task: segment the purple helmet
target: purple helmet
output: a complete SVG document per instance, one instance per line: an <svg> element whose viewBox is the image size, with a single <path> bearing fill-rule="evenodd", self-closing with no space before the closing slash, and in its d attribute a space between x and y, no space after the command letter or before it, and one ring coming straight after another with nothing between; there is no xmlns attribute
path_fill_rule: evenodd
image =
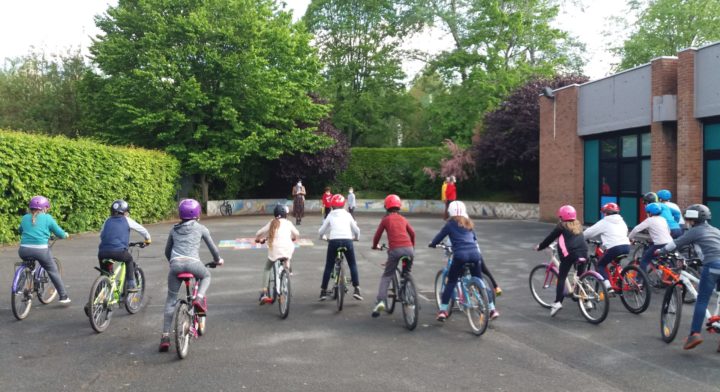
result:
<svg viewBox="0 0 720 392"><path fill-rule="evenodd" d="M180 218L184 220L189 219L195 219L199 217L201 212L201 206L199 202L193 199L183 199L179 204L178 210Z"/></svg>
<svg viewBox="0 0 720 392"><path fill-rule="evenodd" d="M38 195L39 196L36 196L32 197L29 203L29 208L32 209L45 209L50 208L50 202L46 197Z"/></svg>

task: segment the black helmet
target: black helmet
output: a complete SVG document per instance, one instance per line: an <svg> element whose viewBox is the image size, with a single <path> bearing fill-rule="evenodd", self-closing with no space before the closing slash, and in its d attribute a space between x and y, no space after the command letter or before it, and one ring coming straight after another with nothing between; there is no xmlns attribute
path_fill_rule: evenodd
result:
<svg viewBox="0 0 720 392"><path fill-rule="evenodd" d="M653 203L658 202L658 197L656 193L652 192L649 192L643 195L643 200L645 204Z"/></svg>
<svg viewBox="0 0 720 392"><path fill-rule="evenodd" d="M288 210L287 206L279 204L275 206L273 213L276 218L286 218L287 216Z"/></svg>
<svg viewBox="0 0 720 392"><path fill-rule="evenodd" d="M111 212L111 214L118 215L124 214L125 212L129 212L129 206L127 202L121 199L118 199L113 202L110 208Z"/></svg>
<svg viewBox="0 0 720 392"><path fill-rule="evenodd" d="M684 217L689 220L693 220L698 223L702 223L711 219L711 213L710 209L706 206L701 204L695 204L688 207L685 212Z"/></svg>

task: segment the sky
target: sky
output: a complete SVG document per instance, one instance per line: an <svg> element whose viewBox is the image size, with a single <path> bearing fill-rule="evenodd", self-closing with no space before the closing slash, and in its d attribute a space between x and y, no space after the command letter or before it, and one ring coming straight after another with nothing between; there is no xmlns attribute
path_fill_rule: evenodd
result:
<svg viewBox="0 0 720 392"><path fill-rule="evenodd" d="M0 0L0 47L0 60L24 56L33 50L41 50L47 53L61 53L71 49L81 49L85 54L91 42L90 37L100 33L94 23L94 16L103 13L110 5L116 5L117 0ZM586 44L586 54L588 62L584 70L591 79L597 79L609 75L612 69L612 64L620 61L608 52L605 43L608 39L602 33L608 29L607 17L624 15L626 0L604 0L602 1L586 1L587 5L582 10L577 6L566 6L558 17L556 27L567 31ZM430 30L416 36L408 42L407 48L424 49L434 55L451 46L452 41L438 30ZM288 8L293 11L295 18L299 18L305 11L311 0L284 0ZM417 61L409 61L404 64L405 72L411 77L421 69L423 64ZM622 37L623 32L613 32L616 37Z"/></svg>

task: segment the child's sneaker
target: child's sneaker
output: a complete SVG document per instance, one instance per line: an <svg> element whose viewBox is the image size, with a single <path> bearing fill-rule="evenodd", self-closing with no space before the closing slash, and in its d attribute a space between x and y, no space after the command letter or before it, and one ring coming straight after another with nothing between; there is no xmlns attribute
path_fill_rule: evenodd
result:
<svg viewBox="0 0 720 392"><path fill-rule="evenodd" d="M260 300L260 303L261 305L266 304L271 304L273 301L273 299L267 295L263 295Z"/></svg>
<svg viewBox="0 0 720 392"><path fill-rule="evenodd" d="M692 333L687 339L686 337L685 343L683 347L684 350L689 350L694 348L703 342L703 338L701 337L700 333Z"/></svg>
<svg viewBox="0 0 720 392"><path fill-rule="evenodd" d="M319 297L319 301L325 301L327 299L328 295L327 291L322 289Z"/></svg>
<svg viewBox="0 0 720 392"><path fill-rule="evenodd" d="M562 303L560 302L555 302L551 307L550 316L553 317L555 316L560 309L562 309Z"/></svg>
<svg viewBox="0 0 720 392"><path fill-rule="evenodd" d="M139 288L137 286L135 281L133 280L129 280L126 285L128 294L129 293L134 293L139 292Z"/></svg>
<svg viewBox="0 0 720 392"><path fill-rule="evenodd" d="M383 300L379 300L373 309L372 316L373 317L375 318L380 316L381 312L385 310L386 306L385 307L385 303Z"/></svg>
<svg viewBox="0 0 720 392"><path fill-rule="evenodd" d="M193 300L192 304L199 314L206 314L207 310L207 298L203 297L201 298L197 298Z"/></svg>
<svg viewBox="0 0 720 392"><path fill-rule="evenodd" d="M440 310L437 314L436 320L442 322L444 322L448 317L448 312L444 310Z"/></svg>
<svg viewBox="0 0 720 392"><path fill-rule="evenodd" d="M363 298L361 295L359 286L355 286L353 296L356 300L363 300Z"/></svg>
<svg viewBox="0 0 720 392"><path fill-rule="evenodd" d="M59 303L66 305L71 303L71 301L67 295L63 296L61 296L59 300Z"/></svg>
<svg viewBox="0 0 720 392"><path fill-rule="evenodd" d="M489 318L491 320L493 320L499 317L500 313L496 310L494 309L490 311Z"/></svg>
<svg viewBox="0 0 720 392"><path fill-rule="evenodd" d="M503 292L501 288L500 287L496 287L495 290L495 296L497 297L501 296Z"/></svg>
<svg viewBox="0 0 720 392"><path fill-rule="evenodd" d="M84 311L87 317L90 317L91 315L90 310L90 303L86 303L84 306Z"/></svg>
<svg viewBox="0 0 720 392"><path fill-rule="evenodd" d="M163 336L162 335L161 340L159 347L159 352L168 352L170 347L170 337L168 336Z"/></svg>

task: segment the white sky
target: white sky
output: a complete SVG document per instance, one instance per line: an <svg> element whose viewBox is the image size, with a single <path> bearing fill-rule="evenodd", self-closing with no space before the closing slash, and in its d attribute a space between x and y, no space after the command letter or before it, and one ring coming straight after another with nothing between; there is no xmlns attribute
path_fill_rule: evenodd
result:
<svg viewBox="0 0 720 392"><path fill-rule="evenodd" d="M63 52L70 48L81 48L85 54L90 43L90 37L98 33L94 23L94 16L103 13L109 5L115 5L117 0L0 0L0 60L17 57L27 54L34 48L49 53ZM625 9L625 0L588 1L584 11L576 7L565 7L558 18L557 27L570 32L586 44L588 61L584 72L593 79L607 76L610 72L612 63L619 60L612 58L606 48L607 39L601 32L608 30L607 17L622 15ZM431 31L418 36L408 43L408 47L428 50L432 53L437 53L450 46L453 42L437 31ZM304 13L311 0L283 0L298 18ZM420 70L422 62L408 62L403 66L410 77ZM624 32L616 32L621 38Z"/></svg>

